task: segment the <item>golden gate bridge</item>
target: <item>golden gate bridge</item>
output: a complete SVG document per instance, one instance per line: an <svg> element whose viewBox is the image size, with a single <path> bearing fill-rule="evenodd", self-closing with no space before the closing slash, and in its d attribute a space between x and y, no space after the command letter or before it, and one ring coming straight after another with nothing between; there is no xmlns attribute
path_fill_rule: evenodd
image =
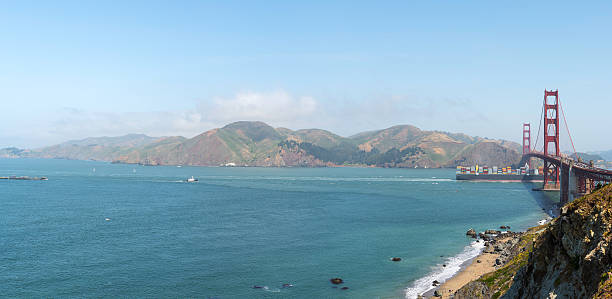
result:
<svg viewBox="0 0 612 299"><path fill-rule="evenodd" d="M612 181L612 170L594 167L593 161L587 162L582 161L575 149L560 100L558 90L545 90L539 126L535 144L531 146L531 127L529 123L523 123L523 154L520 165L528 165L531 169L531 159L535 158L543 160L543 185L541 190L560 190L560 207L576 198L591 193L595 188L596 184L600 183L604 184ZM560 123L560 116L562 116L573 151L573 156L565 155L560 152ZM543 151L536 150L540 134L540 127L543 123Z"/></svg>

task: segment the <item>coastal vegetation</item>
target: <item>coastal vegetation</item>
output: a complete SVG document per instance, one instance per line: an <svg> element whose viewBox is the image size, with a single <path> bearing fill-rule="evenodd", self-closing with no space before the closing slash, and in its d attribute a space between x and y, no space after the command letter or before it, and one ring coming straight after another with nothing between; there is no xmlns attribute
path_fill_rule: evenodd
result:
<svg viewBox="0 0 612 299"><path fill-rule="evenodd" d="M506 261L500 268L492 272L483 275L479 278L469 283L455 293L455 298L498 298L508 290L512 284L512 280L518 270L527 264L529 255L533 250L535 241L540 234L546 229L547 225L543 225L537 227L531 228L524 233L520 233L516 241L508 250L509 255L507 256Z"/></svg>
<svg viewBox="0 0 612 299"><path fill-rule="evenodd" d="M409 147L400 150L394 147L383 153L375 148L370 151L360 150L356 145L342 145L333 147L328 149L309 142L300 142L293 140L286 140L279 143L281 148L293 151L302 151L315 157L323 161L328 161L340 165L371 165L385 167L392 167L403 164L412 157L425 152L417 146Z"/></svg>
<svg viewBox="0 0 612 299"><path fill-rule="evenodd" d="M455 293L455 298L612 298L612 253L610 248L612 240L612 185L608 184L595 192L569 203L561 209L561 215L548 224L533 228L522 234L519 241L512 249L512 257L504 266L465 285Z"/></svg>

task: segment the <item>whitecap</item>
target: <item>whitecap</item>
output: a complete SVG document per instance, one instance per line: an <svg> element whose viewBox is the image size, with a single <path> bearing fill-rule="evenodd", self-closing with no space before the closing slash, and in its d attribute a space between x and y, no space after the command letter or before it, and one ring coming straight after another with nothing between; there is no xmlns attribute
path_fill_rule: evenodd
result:
<svg viewBox="0 0 612 299"><path fill-rule="evenodd" d="M484 248L484 242L477 242L473 241L470 245L466 246L462 252L454 256L447 259L445 263L446 267L442 267L441 265L437 265L430 273L423 277L418 279L409 287L405 288L405 298L409 299L413 299L435 288L432 286L432 282L436 280L442 283L449 279L460 271L462 266L465 262L478 256Z"/></svg>
<svg viewBox="0 0 612 299"><path fill-rule="evenodd" d="M269 288L268 286L264 286L263 289L266 291L276 293L281 292L281 290L277 288Z"/></svg>

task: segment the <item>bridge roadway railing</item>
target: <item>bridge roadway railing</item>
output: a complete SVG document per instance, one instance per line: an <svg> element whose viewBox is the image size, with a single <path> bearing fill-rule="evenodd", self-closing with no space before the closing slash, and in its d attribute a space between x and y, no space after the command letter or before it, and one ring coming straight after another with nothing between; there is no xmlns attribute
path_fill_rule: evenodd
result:
<svg viewBox="0 0 612 299"><path fill-rule="evenodd" d="M531 152L524 155L520 163L522 166L528 158L538 158L546 161L553 164L558 167L568 167L573 170L582 176L593 179L597 180L608 181L612 181L612 170L603 169L592 166L583 162L577 161L569 157L557 156L546 155L541 152Z"/></svg>
<svg viewBox="0 0 612 299"><path fill-rule="evenodd" d="M560 199L562 205L572 200L575 195L579 195L577 188L577 183L579 179L584 179L586 178L597 181L604 181L608 182L612 181L612 170L597 168L585 163L567 157L546 155L540 152L531 152L524 155L520 163L522 165L530 158L539 158L560 168Z"/></svg>

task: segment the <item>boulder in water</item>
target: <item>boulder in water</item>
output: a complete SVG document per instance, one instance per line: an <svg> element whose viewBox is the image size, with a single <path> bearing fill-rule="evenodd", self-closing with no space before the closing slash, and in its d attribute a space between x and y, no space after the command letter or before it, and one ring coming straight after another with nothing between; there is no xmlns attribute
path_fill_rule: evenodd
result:
<svg viewBox="0 0 612 299"><path fill-rule="evenodd" d="M333 284L342 284L343 282L344 281L340 278L334 278L330 279L330 282Z"/></svg>
<svg viewBox="0 0 612 299"><path fill-rule="evenodd" d="M401 261L401 258L399 257L395 257L391 258L391 260L392 261L396 262Z"/></svg>
<svg viewBox="0 0 612 299"><path fill-rule="evenodd" d="M476 231L472 228L470 228L466 233L466 235L470 236L474 236L473 237L477 235Z"/></svg>

